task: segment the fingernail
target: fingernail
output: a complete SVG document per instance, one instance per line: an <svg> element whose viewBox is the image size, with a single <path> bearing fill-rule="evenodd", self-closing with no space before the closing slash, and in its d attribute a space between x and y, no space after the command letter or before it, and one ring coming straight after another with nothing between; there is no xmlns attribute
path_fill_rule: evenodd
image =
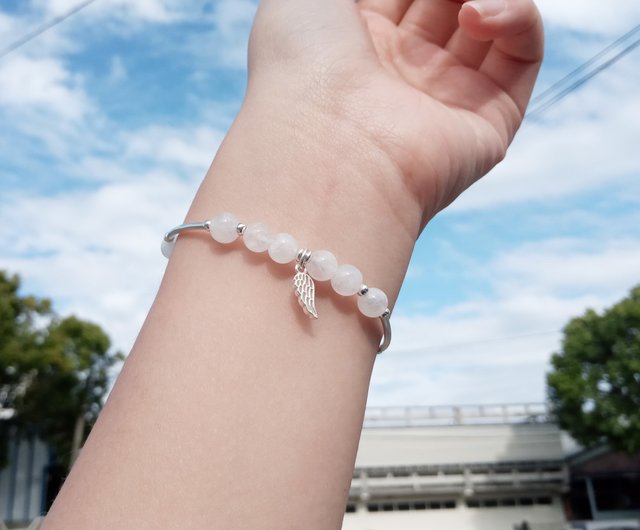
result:
<svg viewBox="0 0 640 530"><path fill-rule="evenodd" d="M499 14L505 9L506 5L506 0L473 0L465 3L465 4L473 8L483 17L488 17L495 16Z"/></svg>

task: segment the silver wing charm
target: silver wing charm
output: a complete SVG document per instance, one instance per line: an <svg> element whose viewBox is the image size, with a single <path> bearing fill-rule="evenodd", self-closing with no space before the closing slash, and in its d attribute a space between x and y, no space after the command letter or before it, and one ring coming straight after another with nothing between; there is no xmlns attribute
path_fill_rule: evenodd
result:
<svg viewBox="0 0 640 530"><path fill-rule="evenodd" d="M306 271L303 270L296 273L293 279L293 286L300 305L305 313L312 318L319 318L315 306L315 286L313 280Z"/></svg>

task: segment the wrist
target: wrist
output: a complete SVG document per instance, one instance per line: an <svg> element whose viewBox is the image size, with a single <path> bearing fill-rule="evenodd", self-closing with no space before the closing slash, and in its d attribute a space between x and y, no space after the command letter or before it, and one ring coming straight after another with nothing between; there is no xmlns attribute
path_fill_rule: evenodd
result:
<svg viewBox="0 0 640 530"><path fill-rule="evenodd" d="M342 263L353 263L362 268L366 278L389 294L390 300L395 300L421 225L421 209L398 184L398 169L380 149L343 121L332 122L328 117L299 103L294 110L277 112L278 105L256 105L246 102L220 148L189 214L188 221L203 220L221 211L230 211L245 222L264 221L276 232L288 232L295 236L303 247L332 250Z"/></svg>
<svg viewBox="0 0 640 530"><path fill-rule="evenodd" d="M348 116L343 104L336 101L324 104L317 100L323 97L297 97L289 92L247 97L217 156L218 167L230 165L227 169L244 167L245 173L235 178L250 180L253 186L259 179L264 186L278 186L293 199L298 198L303 201L313 198L313 203L304 206L330 212L335 205L347 209L358 209L363 221L367 217L386 217L391 229L405 232L414 241L418 237L423 216L423 206L416 194L406 183L404 169L386 150L381 139L359 125Z"/></svg>
<svg viewBox="0 0 640 530"><path fill-rule="evenodd" d="M264 123L283 138L295 133L296 140L329 157L354 166L347 178L353 180L360 178L363 185L395 211L394 215L407 231L414 231L414 241L431 218L460 194L455 183L460 179L468 181L478 170L476 158L450 155L474 140L461 133L455 146L447 143L446 136L434 127L432 134L421 132L422 124L441 121L444 109L438 105L427 106L419 98L409 97L390 100L388 95L398 91L395 80L373 74L364 66L354 65L349 74L328 72L295 76L290 72L266 78L264 74L257 76L249 84L246 98L238 121L242 121L245 111L249 122ZM287 87L275 92L271 87ZM471 160L470 164L463 163L467 157Z"/></svg>

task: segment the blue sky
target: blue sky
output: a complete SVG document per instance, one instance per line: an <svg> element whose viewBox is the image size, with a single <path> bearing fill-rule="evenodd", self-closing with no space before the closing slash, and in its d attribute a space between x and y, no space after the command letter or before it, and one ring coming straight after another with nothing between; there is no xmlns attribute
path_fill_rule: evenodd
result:
<svg viewBox="0 0 640 530"><path fill-rule="evenodd" d="M22 274L26 291L52 298L59 313L74 313L103 325L119 349L129 350L155 294L165 263L158 250L161 234L183 216L244 95L247 38L257 3L249 0L143 0L99 0L77 14L0 61L0 267ZM551 353L558 348L561 329L570 317L612 304L640 281L640 92L640 48L536 120L525 122L505 161L432 222L421 236L393 317L395 337L391 347L377 362L370 394L371 405L411 405L539 401L545 397L544 376ZM635 0L608 3L594 0L540 0L539 4L547 29L547 54L537 89L542 90L640 22L640 4ZM0 4L0 49L42 23L77 5L77 0L14 0Z"/></svg>

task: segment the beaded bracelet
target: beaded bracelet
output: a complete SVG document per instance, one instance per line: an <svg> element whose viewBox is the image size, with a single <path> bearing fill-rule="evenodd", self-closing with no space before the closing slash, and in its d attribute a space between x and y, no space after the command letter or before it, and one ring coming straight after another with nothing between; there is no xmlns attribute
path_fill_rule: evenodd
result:
<svg viewBox="0 0 640 530"><path fill-rule="evenodd" d="M272 234L265 223L242 224L236 217L229 213L222 213L211 219L201 222L178 225L165 234L161 247L162 253L166 258L170 257L178 236L183 232L195 230L205 230L219 243L228 244L242 236L245 245L250 251L258 253L267 251L272 260L281 264L285 264L296 261L293 283L295 293L304 313L313 318L319 318L315 306L315 285L313 280L322 281L330 281L335 292L343 296L358 295L358 308L363 315L374 318L380 318L383 328L383 335L378 351L380 353L387 349L391 341L390 310L387 306L388 300L386 295L382 290L365 285L360 271L352 265L338 265L336 258L331 252L324 250L311 251L305 248L299 248L297 241L292 235L285 233Z"/></svg>

